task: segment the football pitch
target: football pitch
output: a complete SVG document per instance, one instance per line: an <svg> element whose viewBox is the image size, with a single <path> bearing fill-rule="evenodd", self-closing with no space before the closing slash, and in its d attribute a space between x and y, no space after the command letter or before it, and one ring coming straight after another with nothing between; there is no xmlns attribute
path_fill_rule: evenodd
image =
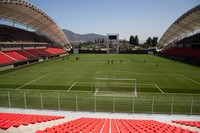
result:
<svg viewBox="0 0 200 133"><path fill-rule="evenodd" d="M0 107L7 107L21 108L42 109L63 110L80 111L116 112L125 112L132 113L136 112L143 113L165 113L170 114L174 113L183 114L200 114L200 68L195 66L173 61L153 55L113 54L80 54L76 55L71 55L43 62L0 72ZM95 78L130 79L135 79L136 81L137 96L131 95L133 90L128 90L119 87L118 89L110 90L100 90L95 96ZM81 60L76 60L77 55Z"/></svg>

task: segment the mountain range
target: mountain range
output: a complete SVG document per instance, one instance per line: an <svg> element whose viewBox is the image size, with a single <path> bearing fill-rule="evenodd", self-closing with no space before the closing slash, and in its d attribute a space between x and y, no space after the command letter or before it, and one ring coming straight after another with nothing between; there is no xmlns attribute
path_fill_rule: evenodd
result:
<svg viewBox="0 0 200 133"><path fill-rule="evenodd" d="M62 29L65 34L70 42L72 43L73 42L95 42L95 38L96 39L104 38L104 40L108 37L104 35L101 35L93 33L85 34L81 34L75 33L71 31L66 29Z"/></svg>

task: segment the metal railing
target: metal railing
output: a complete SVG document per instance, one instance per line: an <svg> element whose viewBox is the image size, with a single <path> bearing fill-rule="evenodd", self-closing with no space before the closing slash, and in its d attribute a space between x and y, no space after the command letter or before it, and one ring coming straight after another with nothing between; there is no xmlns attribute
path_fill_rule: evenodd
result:
<svg viewBox="0 0 200 133"><path fill-rule="evenodd" d="M79 93L75 93L71 94L67 93L43 92L36 92L38 91L28 92L30 91L25 92L21 91L20 93L15 91L1 91L0 103L0 107L17 108L31 109L52 110L62 110L77 111L100 112L109 112L116 113L114 112L127 113L147 113L152 114L156 113L169 114L184 114L191 115L200 114L200 101L198 96L193 95L184 99L182 95L175 96L153 95L134 97L126 97L106 96L102 97L102 96L87 95Z"/></svg>

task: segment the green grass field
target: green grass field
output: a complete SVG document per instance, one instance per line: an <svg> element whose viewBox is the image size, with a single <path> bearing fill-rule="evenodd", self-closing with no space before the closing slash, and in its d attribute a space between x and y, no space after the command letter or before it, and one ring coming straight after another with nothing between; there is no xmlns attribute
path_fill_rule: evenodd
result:
<svg viewBox="0 0 200 133"><path fill-rule="evenodd" d="M64 56L65 59L60 58L52 60L0 72L0 107L9 107L8 92L10 96L10 106L18 108L51 109L56 110L60 109L63 110L82 111L115 112L126 112L131 113L135 112L144 113L163 113L196 114L200 114L200 68L195 66L185 64L173 61L152 55L105 54L81 54L77 55ZM94 86L95 78L125 78L136 79L137 85L137 97L126 97L124 94L120 95L121 90L114 90L120 93L116 97L104 95L94 97ZM80 56L80 60L75 60L76 56ZM41 98L43 103L41 106Z"/></svg>

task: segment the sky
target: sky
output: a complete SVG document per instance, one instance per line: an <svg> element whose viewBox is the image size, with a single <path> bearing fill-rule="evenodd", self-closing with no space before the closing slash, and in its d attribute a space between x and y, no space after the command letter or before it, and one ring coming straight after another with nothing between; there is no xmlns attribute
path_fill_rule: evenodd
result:
<svg viewBox="0 0 200 133"><path fill-rule="evenodd" d="M173 22L186 12L199 4L200 4L200 0L26 0L33 4L42 10L46 13L58 24L61 29L67 29L80 34L94 33L103 35L107 35L109 33L118 33L120 39L124 39L129 40L130 35L138 35L140 42L141 40L145 41L148 37L152 37L156 36L160 39L164 33Z"/></svg>

